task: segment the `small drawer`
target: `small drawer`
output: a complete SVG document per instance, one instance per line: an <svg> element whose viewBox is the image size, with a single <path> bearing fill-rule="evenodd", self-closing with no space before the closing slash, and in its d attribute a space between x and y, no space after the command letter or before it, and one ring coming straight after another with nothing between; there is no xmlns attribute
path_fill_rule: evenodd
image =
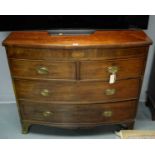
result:
<svg viewBox="0 0 155 155"><path fill-rule="evenodd" d="M10 66L13 77L24 78L30 78L40 79L44 78L49 79L75 79L75 74L76 76L75 69L75 64L74 62L58 61L52 61L34 60L25 60L13 59L9 59Z"/></svg>
<svg viewBox="0 0 155 155"><path fill-rule="evenodd" d="M102 61L82 61L80 67L80 75L81 80L93 79L108 80L109 80L111 74L115 74L116 76L116 80L130 78L134 78L139 77L143 74L145 62L145 58L143 57L141 58L123 59L118 59L112 60L106 61L108 60Z"/></svg>
<svg viewBox="0 0 155 155"><path fill-rule="evenodd" d="M139 93L140 79L121 80L112 85L107 82L98 81L98 82L83 82L69 81L71 82L65 81L43 81L23 80L15 79L15 84L17 97L20 99L27 99L35 101L47 102L56 102L54 101L63 102L78 102L79 104L89 102L108 102L125 100L130 99L134 99L138 97Z"/></svg>
<svg viewBox="0 0 155 155"><path fill-rule="evenodd" d="M107 123L120 122L134 119L135 118L136 108L136 102L135 100L124 102L111 103L101 104L83 104L85 105L69 104L66 105L60 104L59 105L55 104L42 103L28 102L23 100L21 101L20 99L19 104L20 105L22 112L22 118L26 120L32 120L48 122L55 123L78 123L82 124L83 123L99 123L97 124L103 123Z"/></svg>

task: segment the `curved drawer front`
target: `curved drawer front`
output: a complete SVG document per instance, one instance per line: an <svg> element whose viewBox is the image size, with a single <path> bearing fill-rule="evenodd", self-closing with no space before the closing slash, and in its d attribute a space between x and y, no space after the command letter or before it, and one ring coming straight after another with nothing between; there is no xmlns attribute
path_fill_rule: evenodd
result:
<svg viewBox="0 0 155 155"><path fill-rule="evenodd" d="M20 101L19 102L22 111L22 115L23 119L28 120L32 120L48 122L55 123L102 123L119 122L134 119L136 111L136 101L132 100L134 101L120 102L116 103L98 104L92 104L91 106L87 104L81 105L72 104L72 105L67 104L67 105L48 104L42 103L39 104L34 102Z"/></svg>
<svg viewBox="0 0 155 155"><path fill-rule="evenodd" d="M106 60L102 61L82 61L80 65L80 75L81 80L90 79L98 79L107 80L109 79L111 74L112 74L112 71L114 71L114 72L116 76L116 80L119 79L131 78L140 77L143 73L145 61L145 58L134 58L130 59L117 59L109 61ZM113 70L109 70L112 69L114 69Z"/></svg>
<svg viewBox="0 0 155 155"><path fill-rule="evenodd" d="M148 47L127 48L89 48L75 48L75 46L73 46L73 49L63 49L63 46L62 49L38 48L33 48L15 47L7 47L7 52L8 58L25 59L42 59L46 60L51 59L68 59L91 59L113 59L125 57L126 58L132 57L143 56L145 57L147 55Z"/></svg>
<svg viewBox="0 0 155 155"><path fill-rule="evenodd" d="M15 78L15 82L17 97L20 99L26 99L40 101L46 102L45 101L51 102L54 101L74 101L79 102L77 101L83 102L87 102L91 101L93 102L104 101L102 102L114 101L130 99L137 98L139 93L140 79L134 79L117 81L115 84L110 84L106 82L76 82L72 82L44 81L23 80L16 80Z"/></svg>
<svg viewBox="0 0 155 155"><path fill-rule="evenodd" d="M30 78L43 79L41 78L52 79L75 79L75 66L74 62L58 61L45 61L39 60L35 61L31 60L24 60L14 59L10 59L9 62L11 66L11 70L13 77Z"/></svg>

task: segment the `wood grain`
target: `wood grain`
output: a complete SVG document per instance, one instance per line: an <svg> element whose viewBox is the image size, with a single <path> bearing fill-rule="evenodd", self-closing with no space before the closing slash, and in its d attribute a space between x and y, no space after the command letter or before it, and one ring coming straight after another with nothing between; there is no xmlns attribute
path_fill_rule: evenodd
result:
<svg viewBox="0 0 155 155"><path fill-rule="evenodd" d="M33 124L47 125L51 126L69 128L90 127L106 124L121 124L123 127L125 123L129 128L133 128L134 124L142 80L144 73L147 56L149 47L152 43L151 39L141 30L119 30L115 31L97 31L91 35L69 36L53 36L44 31L34 32L13 32L2 42L6 49L8 60L13 82L15 86L16 97L22 125L22 132L27 134L29 127ZM118 66L118 71L116 74L117 78L115 84L109 84L109 73L106 68L110 66ZM38 74L37 67L43 67L46 74Z"/></svg>
<svg viewBox="0 0 155 155"><path fill-rule="evenodd" d="M118 67L118 70L116 74L116 80L131 78L141 77L143 73L144 69L145 62L145 58L143 57L138 57L140 58L126 59L116 59L108 61L104 60L98 61L81 61L81 67L80 72L81 70L80 76L81 74L80 79L82 80L95 79L99 79L106 80L108 81L111 74L111 73L108 72L108 67L112 67L114 66Z"/></svg>
<svg viewBox="0 0 155 155"><path fill-rule="evenodd" d="M124 48L113 48L109 49L101 48L97 48L93 49L89 47L88 48L76 49L63 49L65 48L59 49L55 49L47 48L49 49L36 48L14 47L10 46L8 47L7 48L7 54L9 58L23 59L36 60L68 60L66 61L73 60L102 60L109 59L124 58L137 57L141 56L142 57L146 57L147 55L148 50L148 46L144 47ZM77 57L77 59L73 53L80 53L85 53L80 55L82 55L82 57Z"/></svg>
<svg viewBox="0 0 155 155"><path fill-rule="evenodd" d="M131 47L149 45L153 42L151 40L143 31L139 30L125 30L117 31L119 30L115 31L97 31L94 33L89 35L71 36L59 36L49 35L47 31L41 32L12 32L8 37L3 43L3 45L8 46L20 46L29 47L54 48L59 48L63 47L64 48L71 48L90 47L105 47L103 48L110 47ZM76 46L73 45L77 44L76 45Z"/></svg>
<svg viewBox="0 0 155 155"><path fill-rule="evenodd" d="M115 101L137 98L139 91L140 84L140 80L138 79L134 79L118 81L114 84L110 84L106 82L99 81L93 82L74 82L50 81L52 82L46 81L41 81L25 80L21 80L15 79L16 90L18 98L21 99L27 99L35 101L49 102L60 101L65 101L66 103L70 101L73 102L78 102L91 101L95 102L100 101L104 102ZM117 92L113 95L106 95L105 93L106 89L115 89ZM44 90L48 90L49 92L48 96L42 96L41 93Z"/></svg>
<svg viewBox="0 0 155 155"><path fill-rule="evenodd" d="M22 109L22 116L24 120L32 120L48 122L55 123L94 123L119 122L129 120L135 117L136 111L135 112L136 105L136 101L134 100L132 101L114 103L98 104L94 104L90 106L89 104L81 105L72 104L64 105L50 104L44 103L36 104L35 102L19 101L21 109ZM106 111L112 111L112 116L110 117L105 117L102 113ZM48 116L44 116L43 113L45 112L48 111L52 112L52 114Z"/></svg>
<svg viewBox="0 0 155 155"><path fill-rule="evenodd" d="M13 77L23 78L36 79L76 79L76 75L75 64L74 62L62 61L52 61L35 60L26 60L14 59L10 59L9 61L11 66L11 70ZM46 74L40 74L38 73L38 69L42 67L44 67L48 70Z"/></svg>

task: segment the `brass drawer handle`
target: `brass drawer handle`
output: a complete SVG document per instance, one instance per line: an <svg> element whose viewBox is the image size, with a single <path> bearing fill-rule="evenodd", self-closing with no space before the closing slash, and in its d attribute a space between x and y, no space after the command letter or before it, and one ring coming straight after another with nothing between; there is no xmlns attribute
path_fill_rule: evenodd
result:
<svg viewBox="0 0 155 155"><path fill-rule="evenodd" d="M48 74L49 73L47 68L45 67L39 67L36 69L38 74Z"/></svg>
<svg viewBox="0 0 155 155"><path fill-rule="evenodd" d="M41 91L41 95L44 96L49 96L49 90L48 89L44 89Z"/></svg>
<svg viewBox="0 0 155 155"><path fill-rule="evenodd" d="M73 52L72 55L73 58L80 58L84 57L84 53L82 52Z"/></svg>
<svg viewBox="0 0 155 155"><path fill-rule="evenodd" d="M43 116L46 117L48 117L54 114L53 112L49 111L45 111L44 113L43 111Z"/></svg>
<svg viewBox="0 0 155 155"><path fill-rule="evenodd" d="M118 71L118 67L116 66L112 66L108 67L108 72L111 74L116 74Z"/></svg>
<svg viewBox="0 0 155 155"><path fill-rule="evenodd" d="M110 95L114 95L116 93L116 89L112 88L113 89L106 89L105 91L105 95L110 96Z"/></svg>
<svg viewBox="0 0 155 155"><path fill-rule="evenodd" d="M111 117L113 114L113 112L109 110L108 111L104 111L102 114L102 116L107 117Z"/></svg>

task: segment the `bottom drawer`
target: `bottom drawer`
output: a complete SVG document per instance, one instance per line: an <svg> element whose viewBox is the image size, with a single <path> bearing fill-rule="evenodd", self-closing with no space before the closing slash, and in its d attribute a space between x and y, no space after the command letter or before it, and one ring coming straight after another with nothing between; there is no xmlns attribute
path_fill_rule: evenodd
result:
<svg viewBox="0 0 155 155"><path fill-rule="evenodd" d="M84 104L86 105L67 104L69 105L59 104L39 103L23 101L20 100L19 103L21 110L22 118L25 120L41 121L51 123L108 123L119 122L133 119L135 118L136 110L136 101L130 101L113 103L99 104Z"/></svg>

